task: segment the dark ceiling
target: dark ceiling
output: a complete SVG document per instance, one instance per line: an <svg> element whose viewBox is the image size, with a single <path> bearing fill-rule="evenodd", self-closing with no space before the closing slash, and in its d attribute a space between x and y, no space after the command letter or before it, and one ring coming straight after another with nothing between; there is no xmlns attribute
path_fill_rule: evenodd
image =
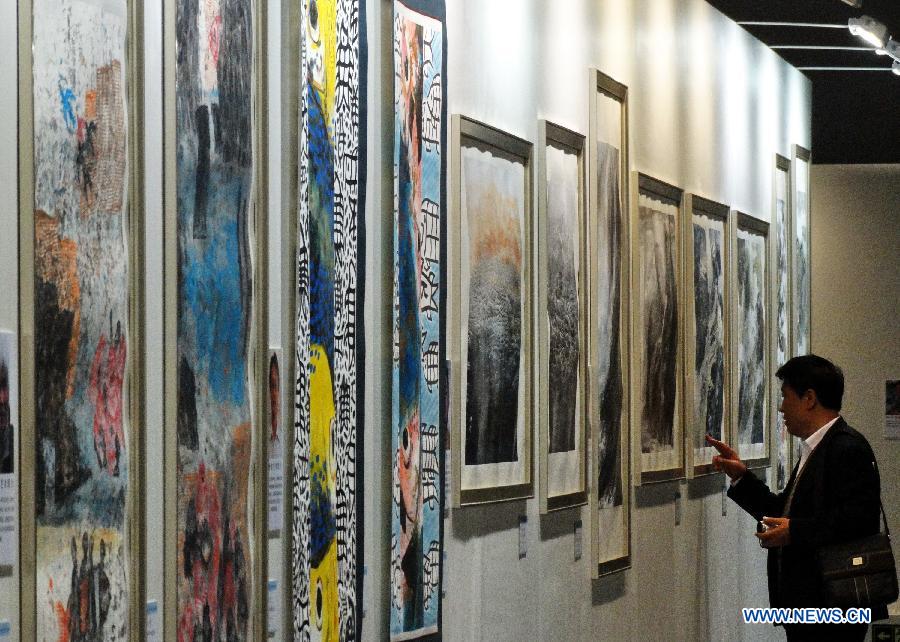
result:
<svg viewBox="0 0 900 642"><path fill-rule="evenodd" d="M882 67L888 71L803 71L812 82L812 155L814 163L829 164L874 163L900 163L900 77L889 71L892 61L889 56L877 56L872 50L856 51L824 49L774 49L788 62L796 67ZM795 22L846 25L850 18L867 15L886 25L890 35L900 42L900 0L863 0L861 9L854 8L840 0L707 0L711 4L736 22ZM744 25L745 29L770 47L782 45L811 46L870 47L867 43L852 35L847 28L840 29Z"/></svg>

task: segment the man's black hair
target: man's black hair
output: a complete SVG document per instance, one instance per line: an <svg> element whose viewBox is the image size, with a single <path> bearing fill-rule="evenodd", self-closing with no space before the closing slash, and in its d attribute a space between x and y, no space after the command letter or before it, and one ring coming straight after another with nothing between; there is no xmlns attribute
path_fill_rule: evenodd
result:
<svg viewBox="0 0 900 642"><path fill-rule="evenodd" d="M789 386L801 397L809 389L815 391L818 401L823 407L836 411L841 410L844 387L844 378L842 370L836 365L824 358L813 354L791 358L777 370L776 377Z"/></svg>

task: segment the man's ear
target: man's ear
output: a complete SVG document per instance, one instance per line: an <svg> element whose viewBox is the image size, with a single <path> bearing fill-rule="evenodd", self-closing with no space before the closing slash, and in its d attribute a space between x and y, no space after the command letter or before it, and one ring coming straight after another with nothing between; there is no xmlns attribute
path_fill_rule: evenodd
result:
<svg viewBox="0 0 900 642"><path fill-rule="evenodd" d="M802 399L807 410L811 410L819 404L815 390L810 388L811 389L807 389L802 397Z"/></svg>

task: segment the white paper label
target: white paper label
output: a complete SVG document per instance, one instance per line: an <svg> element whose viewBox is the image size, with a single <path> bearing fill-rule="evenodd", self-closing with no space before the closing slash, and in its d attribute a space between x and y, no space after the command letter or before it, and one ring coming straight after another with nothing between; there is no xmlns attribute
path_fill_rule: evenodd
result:
<svg viewBox="0 0 900 642"><path fill-rule="evenodd" d="M268 582L267 615L267 630L269 639L278 639L280 631L281 617L281 609L280 592L277 580L271 578Z"/></svg>
<svg viewBox="0 0 900 642"><path fill-rule="evenodd" d="M150 642L158 642L162 640L161 632L159 624L159 615L158 602L155 600L149 600L146 605L145 641Z"/></svg>

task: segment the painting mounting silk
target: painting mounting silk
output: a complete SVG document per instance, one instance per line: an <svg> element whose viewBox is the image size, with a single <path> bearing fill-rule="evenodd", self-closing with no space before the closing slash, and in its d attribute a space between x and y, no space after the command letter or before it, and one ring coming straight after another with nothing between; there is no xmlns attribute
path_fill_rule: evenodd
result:
<svg viewBox="0 0 900 642"><path fill-rule="evenodd" d="M294 640L356 640L360 621L357 610L359 545L357 477L359 468L357 410L362 402L363 355L361 320L364 257L362 227L365 193L365 4L357 0L302 0L300 18L297 262L295 422L294 467L292 489L292 612Z"/></svg>
<svg viewBox="0 0 900 642"><path fill-rule="evenodd" d="M130 419L128 415L129 244L126 46L128 7L126 1L36 0L33 5L33 44L35 307L35 402L36 634L39 639L70 640L125 640L128 634L128 607L130 596L127 503L129 480Z"/></svg>
<svg viewBox="0 0 900 642"><path fill-rule="evenodd" d="M445 424L442 414L443 382L445 273L444 269L446 210L443 186L446 139L446 114L443 91L445 63L444 5L442 1L418 3L427 16L399 2L394 3L395 140L394 145L394 287L391 458L392 477L391 586L390 631L393 640L409 639L436 632L439 626L442 498L441 435Z"/></svg>
<svg viewBox="0 0 900 642"><path fill-rule="evenodd" d="M177 305L177 619L179 642L200 639L246 639L250 637L253 588L251 465L253 448L250 339L253 304L251 243L254 113L252 107L253 0L178 0L176 7L177 64L176 73L176 143L178 292Z"/></svg>

